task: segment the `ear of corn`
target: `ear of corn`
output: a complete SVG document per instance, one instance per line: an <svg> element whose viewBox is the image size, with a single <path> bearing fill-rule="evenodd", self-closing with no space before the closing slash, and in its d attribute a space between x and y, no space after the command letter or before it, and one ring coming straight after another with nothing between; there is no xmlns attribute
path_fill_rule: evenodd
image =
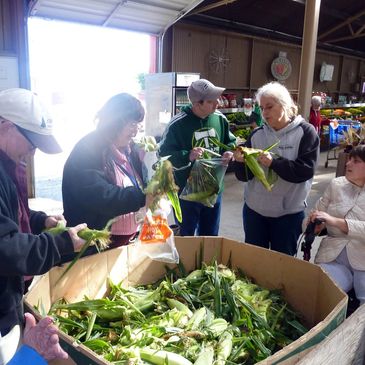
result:
<svg viewBox="0 0 365 365"><path fill-rule="evenodd" d="M62 274L56 282L55 285L59 282L74 265L78 260L86 251L91 245L95 245L98 251L105 250L108 246L110 242L110 232L108 229L116 219L112 219L107 222L106 227L102 230L95 230L87 228L81 230L77 233L79 237L85 240L85 242L81 249ZM55 227L46 230L46 232L50 233L54 235L60 234L69 230L69 227L66 227L63 221L59 221Z"/></svg>
<svg viewBox="0 0 365 365"><path fill-rule="evenodd" d="M245 147L237 147L241 152L244 156L245 162L248 167L252 173L264 186L268 191L272 191L273 183L277 180L277 175L270 168L269 171L268 176L266 176L265 171L257 161L257 157L261 154L270 150L276 146L280 142L276 142L264 150Z"/></svg>
<svg viewBox="0 0 365 365"><path fill-rule="evenodd" d="M171 163L167 158L162 158L156 165L156 171L151 180L149 181L145 190L145 193L151 194L154 198L150 208L153 212L158 206L159 201L163 195L166 195L170 202L175 212L176 217L179 222L183 221L182 220L182 214L180 205L177 193L179 191L179 187L176 185L173 174L173 167Z"/></svg>
<svg viewBox="0 0 365 365"><path fill-rule="evenodd" d="M215 361L215 365L225 365L227 360L231 353L233 344L232 341L233 337L231 332L227 331L222 334L218 343L217 354L217 360Z"/></svg>
<svg viewBox="0 0 365 365"><path fill-rule="evenodd" d="M216 318L212 320L212 322L206 328L209 333L214 337L218 337L226 330L228 326L228 322L223 318Z"/></svg>
<svg viewBox="0 0 365 365"><path fill-rule="evenodd" d="M157 151L158 147L158 145L154 136L143 136L138 140L134 141L138 146L144 149L144 151L149 152Z"/></svg>
<svg viewBox="0 0 365 365"><path fill-rule="evenodd" d="M166 351L160 350L155 350L147 348L144 348L140 350L140 355L142 359L156 365L192 365L192 363L188 360L182 356L178 354Z"/></svg>
<svg viewBox="0 0 365 365"><path fill-rule="evenodd" d="M268 191L272 191L272 187L267 180L266 177L265 173L263 169L257 161L255 154L256 153L251 153L245 150L247 149L245 147L243 151L244 154L245 162L255 177L256 178L261 182Z"/></svg>
<svg viewBox="0 0 365 365"><path fill-rule="evenodd" d="M170 308L175 308L179 311L185 314L190 318L191 318L193 314L189 308L186 305L175 299L169 298L167 298L167 303Z"/></svg>
<svg viewBox="0 0 365 365"><path fill-rule="evenodd" d="M194 365L212 365L214 360L214 350L212 346L207 346L201 351L198 357L194 363Z"/></svg>
<svg viewBox="0 0 365 365"><path fill-rule="evenodd" d="M192 317L189 320L186 327L187 327L188 330L196 330L200 328L201 324L205 319L207 314L206 308L205 307L201 307L193 313Z"/></svg>
<svg viewBox="0 0 365 365"><path fill-rule="evenodd" d="M174 269L174 278L170 270L168 278L151 285L125 288L122 284L111 284L106 298L68 304L63 301L53 305L50 314L56 318L61 329L96 352L110 362L117 364L140 364L144 363L161 364L206 365L253 364L262 360L278 349L284 347L303 334L303 327L298 321L298 317L277 291L270 291L250 282L248 278L222 265L207 265L203 263L199 269L186 276L185 270ZM221 292L220 306L221 317L213 318L217 303L216 291ZM233 319L236 312L237 318Z"/></svg>

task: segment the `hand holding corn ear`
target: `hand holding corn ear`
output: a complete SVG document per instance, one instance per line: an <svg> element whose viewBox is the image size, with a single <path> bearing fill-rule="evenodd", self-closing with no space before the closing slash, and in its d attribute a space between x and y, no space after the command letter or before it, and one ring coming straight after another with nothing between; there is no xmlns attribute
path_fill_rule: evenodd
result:
<svg viewBox="0 0 365 365"><path fill-rule="evenodd" d="M257 159L260 164L268 168L270 167L273 159L270 153L268 152L263 152L263 153L259 155Z"/></svg>
<svg viewBox="0 0 365 365"><path fill-rule="evenodd" d="M75 252L79 252L76 256L71 262L63 273L56 282L56 285L63 277L74 265L78 260L86 251L89 246L94 245L99 252L106 249L110 242L110 236L111 234L109 230L111 225L115 222L116 218L109 220L103 230L95 230L87 228L87 224L81 224L75 227L66 227L64 221L59 221L56 227L51 228L46 230L47 232L55 235L60 234L67 231L70 236L73 243Z"/></svg>
<svg viewBox="0 0 365 365"><path fill-rule="evenodd" d="M58 214L58 215L47 216L47 217L44 224L45 226L45 228L51 228L56 227L59 223L60 222L66 226L66 221L63 215L62 214Z"/></svg>
<svg viewBox="0 0 365 365"><path fill-rule="evenodd" d="M86 229L87 227L88 226L84 223L82 224L80 224L74 227L70 227L68 230L68 233L72 241L74 247L74 251L77 252L79 252L82 248L82 247L85 243L85 239L81 238L78 234L78 232L79 232Z"/></svg>
<svg viewBox="0 0 365 365"><path fill-rule="evenodd" d="M245 164L250 170L256 179L257 179L261 182L268 191L272 191L273 183L276 180L277 176L276 177L270 168L267 178L265 172L257 160L258 156L260 158L260 162L266 167L270 166L272 162L272 156L268 157L266 153L280 142L275 143L264 150L245 147L240 146L236 148L235 155L235 160L241 162L245 162ZM241 153L242 157L239 156Z"/></svg>

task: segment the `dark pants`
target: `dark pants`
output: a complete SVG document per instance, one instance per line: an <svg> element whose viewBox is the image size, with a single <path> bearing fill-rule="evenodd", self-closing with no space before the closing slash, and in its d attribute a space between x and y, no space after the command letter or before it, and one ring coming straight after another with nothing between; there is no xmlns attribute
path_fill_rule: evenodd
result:
<svg viewBox="0 0 365 365"><path fill-rule="evenodd" d="M217 201L213 208L207 207L200 203L193 202L187 201L180 199L180 203L182 212L182 223L179 223L180 227L180 236L192 236L196 235L201 236L217 236L218 234L220 221L221 203L221 194L218 195Z"/></svg>
<svg viewBox="0 0 365 365"><path fill-rule="evenodd" d="M245 234L245 242L256 245L261 247L270 249L290 255L294 255L296 253L297 243L298 239L302 232L302 222L304 218L304 211L298 213L281 216L276 218L263 216L251 209L245 204L243 208L243 223Z"/></svg>

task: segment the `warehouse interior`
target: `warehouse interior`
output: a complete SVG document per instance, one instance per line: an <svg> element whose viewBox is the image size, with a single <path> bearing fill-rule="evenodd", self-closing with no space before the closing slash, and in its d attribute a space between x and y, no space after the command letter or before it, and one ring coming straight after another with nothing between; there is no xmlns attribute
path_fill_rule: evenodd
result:
<svg viewBox="0 0 365 365"><path fill-rule="evenodd" d="M244 113L245 100L252 100L259 87L269 81L279 80L286 86L299 106L300 113L307 118L309 114L310 99L313 94L322 95L329 119L335 110L347 110L365 106L365 2L357 0L91 0L0 0L0 86L31 88L31 79L29 63L28 20L34 18L61 21L143 33L150 37L150 74L199 76L225 88L225 94L236 103L221 108L224 114ZM209 246L230 248L232 252L220 251L222 260L229 261L233 252L233 262L245 261L264 278L263 282L269 286L285 277L282 289L301 294L294 300L305 313L306 321L316 325L306 339L292 351L276 356L286 364L326 364L329 360L322 357L325 352L333 363L344 365L352 363L365 364L364 306L337 331L330 332L341 324L346 314L347 296L334 284L328 281L315 266L307 272L308 264L300 259L300 273L291 278L289 269L294 265L275 255L275 265L288 265L279 273L273 267L261 269L256 263L260 254L254 250L246 257L238 257L236 243L245 241L242 223L243 183L237 181L234 173L228 172L225 177L222 214L219 235L225 239L210 242L208 237L203 243L196 240L184 248L182 240L178 244L186 258L197 254L205 244L207 257L214 258L214 252ZM133 273L122 267L132 256L126 248L125 254L115 259L105 254L103 264L89 260L82 268L82 281L66 278L60 292L72 287L74 298L89 294L80 287L85 284L90 292L102 292L106 286L104 276L116 262L119 266L115 270L122 273L128 282L138 284L140 278L156 278L164 268L160 262L156 267L137 257ZM334 177L344 174L343 165L339 171L339 155L342 151L338 141L338 135L331 134L330 122L321 136L321 151L306 211L308 213ZM63 209L61 201L37 196L34 162L32 158L28 162L28 182L29 202L31 209L44 211L49 214L60 214ZM62 343L72 356L68 361L51 361L52 365L101 364L106 363L62 334ZM150 132L159 138L167 120L177 112L177 100L174 94L174 100L160 107L160 98L153 98L158 116L146 121L146 133ZM58 294L50 290L62 268L57 267L50 275L41 279L40 284L29 298L29 303L34 304L39 290L47 293L43 299L48 307ZM334 116L358 125L364 116L348 113ZM147 116L152 111L147 87L142 93L146 103ZM277 58L289 65L284 71L276 70L273 65ZM317 236L312 247L312 262L321 239ZM308 343L317 344L316 350L309 353ZM91 274L93 270L98 270L99 277L94 281ZM264 262L269 266L270 260L263 254ZM299 245L298 258L302 259ZM319 295L326 292L325 298Z"/></svg>

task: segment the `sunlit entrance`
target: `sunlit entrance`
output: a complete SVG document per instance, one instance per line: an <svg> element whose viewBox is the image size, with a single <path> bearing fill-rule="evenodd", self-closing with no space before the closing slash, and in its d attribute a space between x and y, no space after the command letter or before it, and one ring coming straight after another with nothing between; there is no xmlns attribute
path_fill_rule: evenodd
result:
<svg viewBox="0 0 365 365"><path fill-rule="evenodd" d="M141 88L138 75L151 72L151 59L153 39L149 35L107 28L56 21L51 21L38 18L30 18L28 23L30 63L31 89L40 95L43 100L47 103L53 116L56 137L63 149L63 153L56 155L46 155L37 150L35 157L35 197L49 198L61 201L61 181L63 165L75 143L83 136L95 128L94 117L97 111L109 97L120 92L128 92L140 97Z"/></svg>

